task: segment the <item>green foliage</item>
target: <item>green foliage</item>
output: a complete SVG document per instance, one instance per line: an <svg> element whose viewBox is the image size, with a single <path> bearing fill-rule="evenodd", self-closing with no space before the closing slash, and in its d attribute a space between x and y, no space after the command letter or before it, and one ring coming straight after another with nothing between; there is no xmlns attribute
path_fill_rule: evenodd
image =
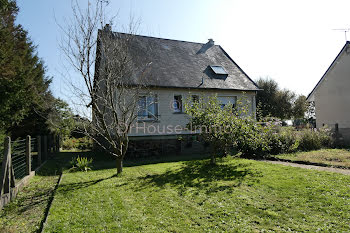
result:
<svg viewBox="0 0 350 233"><path fill-rule="evenodd" d="M329 129L325 128L323 128L318 131L310 130L303 130L301 134L299 135L300 139L300 144L299 149L303 151L318 150L316 149L327 148L332 147L334 142L333 138Z"/></svg>
<svg viewBox="0 0 350 233"><path fill-rule="evenodd" d="M301 95L296 98L296 94L290 90L284 89L279 88L278 84L276 81L269 78L261 78L257 80L257 84L262 90L257 93L257 109L258 111L257 116L260 121L264 117L270 116L279 118L283 120L292 118L303 118L305 113L307 110L307 104L305 96Z"/></svg>
<svg viewBox="0 0 350 233"><path fill-rule="evenodd" d="M64 138L70 136L71 133L74 129L76 125L75 124L75 120L74 120L72 111L69 106L66 102L60 99L55 99L54 103L48 116L48 120L50 131L59 134L60 136Z"/></svg>
<svg viewBox="0 0 350 233"><path fill-rule="evenodd" d="M18 11L15 1L5 1L4 7L1 7L0 12L0 88L0 128L7 129L11 126L15 125L22 121L34 107L39 105L44 102L44 97L49 94L48 86L52 80L45 77L45 69L43 63L36 54L35 47L29 39L26 31L20 25L16 25L15 22Z"/></svg>
<svg viewBox="0 0 350 233"><path fill-rule="evenodd" d="M0 129L4 130L14 138L23 137L28 134L33 135L55 133L63 128L60 123L56 128L52 124L52 119L56 119L60 117L61 109L63 102L55 99L49 89L51 78L46 77L46 72L44 64L37 54L36 47L29 38L27 31L24 30L21 25L16 24L16 18L19 10L15 1L7 0L1 0L0 13L0 110ZM59 133L66 134L66 129ZM61 120L66 123L66 117Z"/></svg>
<svg viewBox="0 0 350 233"><path fill-rule="evenodd" d="M185 108L190 117L190 127L196 129L201 129L200 133L202 137L212 147L212 158L225 155L233 149L236 150L246 157L252 157L259 158L273 154L290 153L298 151L304 151L330 147L334 144L330 131L326 129L322 129L319 131L311 131L309 130L297 131L292 127L281 127L281 122L275 118L267 117L263 119L267 120L262 124L258 123L248 112L248 105L244 97L237 101L237 106L233 111L231 106L226 106L222 109L215 95L211 97L201 98L199 102L192 103L188 100L185 104Z"/></svg>
<svg viewBox="0 0 350 233"><path fill-rule="evenodd" d="M70 171L81 171L88 172L86 171L91 170L91 164L93 161L93 159L91 158L89 159L85 157L81 157L79 156L76 158L72 158L71 162L70 160L71 167Z"/></svg>
<svg viewBox="0 0 350 233"><path fill-rule="evenodd" d="M93 146L93 144L92 140L87 137L77 138L70 138L66 137L63 141L62 145L62 149L67 150L91 150Z"/></svg>
<svg viewBox="0 0 350 233"><path fill-rule="evenodd" d="M232 105L228 104L222 108L216 96L211 96L205 98L201 97L199 101L194 103L189 100L185 102L186 113L190 116L190 120L189 127L200 131L200 134L205 141L210 144L212 151L212 161L216 157L224 155L232 149L236 149L244 155L249 155L262 156L266 154L268 150L268 144L265 138L268 129L260 125L256 121L248 111L249 107L247 100L244 96L238 100L234 109L233 110Z"/></svg>
<svg viewBox="0 0 350 233"><path fill-rule="evenodd" d="M294 118L304 118L306 113L308 109L308 104L305 96L304 95L300 95L295 101L294 103L293 110L293 114Z"/></svg>
<svg viewBox="0 0 350 233"><path fill-rule="evenodd" d="M4 147L4 143L6 136L5 132L0 129L0 154L1 152L0 156L0 160L2 158L3 154Z"/></svg>
<svg viewBox="0 0 350 233"><path fill-rule="evenodd" d="M269 153L272 154L289 153L296 152L298 149L300 143L295 131L291 128L287 128L287 129L276 132L272 129L270 129L266 139L268 141L269 149Z"/></svg>

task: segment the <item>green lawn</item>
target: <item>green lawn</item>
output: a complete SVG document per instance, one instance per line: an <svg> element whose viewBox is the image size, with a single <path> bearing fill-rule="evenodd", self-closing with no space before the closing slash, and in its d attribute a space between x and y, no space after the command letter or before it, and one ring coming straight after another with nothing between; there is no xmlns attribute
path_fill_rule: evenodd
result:
<svg viewBox="0 0 350 233"><path fill-rule="evenodd" d="M283 154L275 156L275 157L283 159L286 159L294 161L302 161L306 162L317 163L332 166L334 166L350 168L350 151L347 149L321 149L323 150L318 150L306 152L301 152L290 154Z"/></svg>
<svg viewBox="0 0 350 233"><path fill-rule="evenodd" d="M122 177L115 177L114 162L94 161L94 171L70 173L65 172L52 204L44 232L192 232L229 231L248 232L275 231L335 231L350 232L350 176L332 173L290 167L243 159L227 158L213 167L208 164L208 160L198 160L150 164L125 167Z"/></svg>
<svg viewBox="0 0 350 233"><path fill-rule="evenodd" d="M11 203L4 207L4 209L0 211L0 232L23 232L27 233L32 232L37 232L43 222L48 203L52 196L54 188L57 183L63 160L61 156L59 159L49 160L36 175L29 182Z"/></svg>

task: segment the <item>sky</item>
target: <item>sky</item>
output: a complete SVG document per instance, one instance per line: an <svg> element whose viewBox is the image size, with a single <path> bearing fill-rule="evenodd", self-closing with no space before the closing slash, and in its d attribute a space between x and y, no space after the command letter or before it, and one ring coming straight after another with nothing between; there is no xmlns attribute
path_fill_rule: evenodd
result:
<svg viewBox="0 0 350 233"><path fill-rule="evenodd" d="M269 77L277 81L282 88L286 88L294 91L298 94L308 95L344 45L345 41L344 31L334 29L350 28L350 0L295 0L291 1L271 0L160 0L110 0L109 11L113 15L117 14L118 25L128 25L131 14L140 19L141 23L138 34L179 40L206 43L210 37L218 44L222 46L240 67L254 80L260 77ZM66 83L62 77L62 54L59 49L60 31L58 25L63 23L65 18L70 18L72 14L71 7L71 0L16 0L20 10L17 20L29 33L30 38L37 46L38 54L46 64L48 76L54 77L51 89L56 97L64 98L67 94ZM88 0L77 0L82 4L86 4ZM348 37L350 41L350 31Z"/></svg>

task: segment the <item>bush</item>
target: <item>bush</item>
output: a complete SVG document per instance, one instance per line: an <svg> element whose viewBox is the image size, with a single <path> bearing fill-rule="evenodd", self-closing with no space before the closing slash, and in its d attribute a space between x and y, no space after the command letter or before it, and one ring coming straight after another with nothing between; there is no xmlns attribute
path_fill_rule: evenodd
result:
<svg viewBox="0 0 350 233"><path fill-rule="evenodd" d="M72 167L70 170L71 171L83 171L88 172L86 171L91 170L91 164L93 161L93 159L91 158L89 159L85 157L79 157L79 156L76 158L72 158L71 162L70 163Z"/></svg>
<svg viewBox="0 0 350 233"><path fill-rule="evenodd" d="M269 147L269 152L270 154L291 153L297 151L300 144L299 140L294 130L290 128L286 128L286 129L275 132L270 129L268 135L267 134L267 139Z"/></svg>
<svg viewBox="0 0 350 233"><path fill-rule="evenodd" d="M328 148L333 146L334 142L333 138L329 129L325 128L323 128L318 131L305 130L301 132L300 136L299 134L300 140L299 138L300 142L299 149L303 151L315 150L323 148Z"/></svg>
<svg viewBox="0 0 350 233"><path fill-rule="evenodd" d="M244 119L240 118L236 118L233 122L233 127L232 131L233 141L234 148L238 151L242 153L243 156L248 157L263 158L269 151L269 145L267 136L269 133L270 127L265 127L257 123L254 119L250 118L246 118Z"/></svg>
<svg viewBox="0 0 350 233"><path fill-rule="evenodd" d="M81 137L83 138L68 138L64 139L62 145L62 149L67 150L72 150L76 149L79 150L91 150L93 145L92 140L86 137Z"/></svg>

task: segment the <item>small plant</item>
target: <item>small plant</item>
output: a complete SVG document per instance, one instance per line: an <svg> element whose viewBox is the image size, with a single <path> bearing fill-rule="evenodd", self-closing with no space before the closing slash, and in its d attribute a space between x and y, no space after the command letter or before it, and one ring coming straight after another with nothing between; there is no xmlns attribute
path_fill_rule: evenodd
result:
<svg viewBox="0 0 350 233"><path fill-rule="evenodd" d="M72 167L70 170L71 171L81 171L88 172L86 171L91 170L91 164L93 161L93 159L91 158L89 159L85 157L79 157L79 156L76 158L72 158L72 161L71 159L70 163Z"/></svg>

